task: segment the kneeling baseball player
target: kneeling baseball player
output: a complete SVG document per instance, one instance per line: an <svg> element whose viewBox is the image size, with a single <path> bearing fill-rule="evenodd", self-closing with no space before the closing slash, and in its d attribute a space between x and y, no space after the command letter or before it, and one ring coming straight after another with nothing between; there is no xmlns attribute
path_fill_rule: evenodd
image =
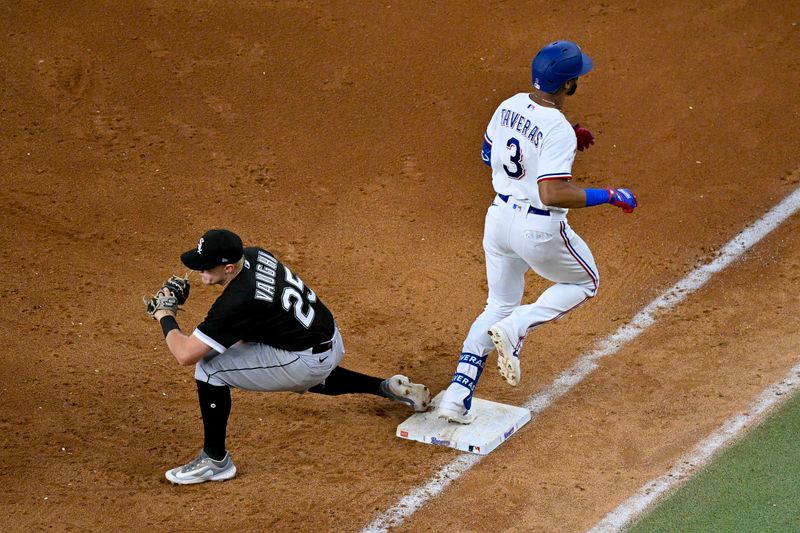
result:
<svg viewBox="0 0 800 533"><path fill-rule="evenodd" d="M204 446L199 455L187 464L167 471L166 478L177 485L232 479L237 471L225 444L227 423L231 407L230 386L244 390L310 392L331 395L355 393L372 394L403 403L420 412L427 410L431 394L426 386L412 383L407 376L399 375L384 379L358 373L339 366L345 352L342 338L332 314L310 287L266 249L255 247L243 247L240 237L227 229L212 229L205 233L194 248L180 255L183 264L200 275L201 282L206 285L222 285L223 291L210 308L205 319L189 336L180 330L175 318L178 307L189 297L189 280L173 276L147 303L147 313L160 323L168 347L180 365L195 365L195 377L204 429Z"/></svg>

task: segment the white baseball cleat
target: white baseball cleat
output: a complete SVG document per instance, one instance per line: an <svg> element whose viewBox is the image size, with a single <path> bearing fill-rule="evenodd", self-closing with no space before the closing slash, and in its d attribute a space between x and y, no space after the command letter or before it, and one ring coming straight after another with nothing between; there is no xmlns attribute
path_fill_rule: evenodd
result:
<svg viewBox="0 0 800 533"><path fill-rule="evenodd" d="M519 344L515 346L500 324L496 323L489 330L489 334L498 354L498 360L497 362L500 374L509 385L516 386L520 383L521 371L518 351L519 349Z"/></svg>
<svg viewBox="0 0 800 533"><path fill-rule="evenodd" d="M449 422L466 425L470 424L475 420L477 415L472 410L467 410L462 407L440 405L436 410L436 414L438 418L446 420Z"/></svg>
<svg viewBox="0 0 800 533"><path fill-rule="evenodd" d="M427 411L431 398L431 394L427 386L411 382L409 378L403 375L398 374L381 382L380 388L386 397L394 401L406 404L418 412L422 412Z"/></svg>
<svg viewBox="0 0 800 533"><path fill-rule="evenodd" d="M222 460L215 460L209 457L204 450L198 456L198 457L185 465L170 470L165 473L166 478L173 484L195 484L210 481L221 481L232 479L236 474L236 467L232 461L230 453L228 451Z"/></svg>

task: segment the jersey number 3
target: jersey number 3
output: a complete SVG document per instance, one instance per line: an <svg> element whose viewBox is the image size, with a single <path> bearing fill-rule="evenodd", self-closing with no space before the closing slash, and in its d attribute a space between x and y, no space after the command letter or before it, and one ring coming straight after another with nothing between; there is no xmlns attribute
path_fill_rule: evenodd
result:
<svg viewBox="0 0 800 533"><path fill-rule="evenodd" d="M509 152L511 168L504 164L503 167L509 178L518 180L525 176L525 169L522 163L523 157L521 147L519 142L516 138L512 137L507 141L507 148Z"/></svg>
<svg viewBox="0 0 800 533"><path fill-rule="evenodd" d="M309 329L314 319L315 313L314 308L310 305L317 301L316 294L310 289L306 289L301 279L293 274L289 269L284 266L286 275L286 280L287 284L282 293L282 306L288 312L293 309L295 317L306 329Z"/></svg>

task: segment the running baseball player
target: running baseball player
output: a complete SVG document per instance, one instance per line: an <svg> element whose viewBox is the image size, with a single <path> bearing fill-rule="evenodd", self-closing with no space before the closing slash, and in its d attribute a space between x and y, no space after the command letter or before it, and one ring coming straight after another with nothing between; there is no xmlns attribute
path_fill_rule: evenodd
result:
<svg viewBox="0 0 800 533"><path fill-rule="evenodd" d="M469 424L476 417L471 409L473 395L490 351L496 348L500 375L513 387L521 380L520 352L527 335L542 324L558 319L597 294L599 283L598 271L589 247L571 228L567 220L568 209L611 204L630 214L637 206L637 197L628 189L584 189L572 184L572 166L577 149L584 150L595 140L587 129L570 125L561 110L566 98L576 92L579 77L591 71L592 61L574 42L557 40L543 47L532 61L533 90L515 95L501 103L494 113L485 133L482 151L482 159L492 170L492 182L496 195L486 214L483 244L486 261L488 296L485 308L472 325L465 339L455 373L437 409L437 416L455 423ZM524 278L528 268L553 283L534 303L521 305L524 289Z"/></svg>
<svg viewBox="0 0 800 533"><path fill-rule="evenodd" d="M315 292L295 273L264 248L244 247L239 236L229 230L213 229L205 233L194 248L180 255L185 267L198 272L204 285L221 285L223 289L203 320L189 336L180 330L176 320L176 312L189 296L188 279L173 276L147 303L147 313L160 322L167 346L180 365L195 365L195 377L204 429L204 445L199 455L189 463L166 472L166 478L174 484L191 484L232 479L237 471L225 444L227 423L231 407L230 387L245 390L311 392L329 395L356 393L372 394L405 404L417 411L427 411L431 394L425 385L412 383L407 376L399 375L384 379L358 373L339 366L345 352L343 340L333 316Z"/></svg>

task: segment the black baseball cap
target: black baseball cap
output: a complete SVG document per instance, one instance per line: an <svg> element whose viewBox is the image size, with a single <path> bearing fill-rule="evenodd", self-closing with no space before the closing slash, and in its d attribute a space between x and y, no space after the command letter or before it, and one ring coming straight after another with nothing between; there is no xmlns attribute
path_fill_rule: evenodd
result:
<svg viewBox="0 0 800 533"><path fill-rule="evenodd" d="M208 231L200 238L196 247L183 253L181 257L182 264L195 271L208 270L217 266L237 262L243 255L243 246L241 238L231 231L224 229L213 229Z"/></svg>

